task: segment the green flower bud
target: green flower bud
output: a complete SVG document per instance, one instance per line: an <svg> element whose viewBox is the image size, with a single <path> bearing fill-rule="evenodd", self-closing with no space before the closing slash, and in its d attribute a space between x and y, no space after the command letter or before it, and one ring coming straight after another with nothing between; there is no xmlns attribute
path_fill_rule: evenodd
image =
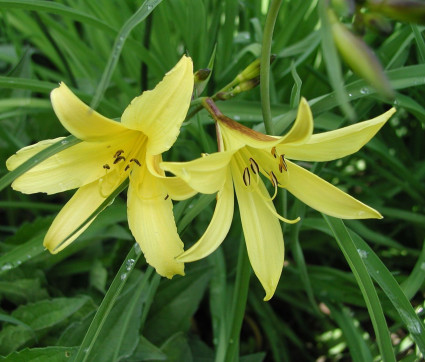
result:
<svg viewBox="0 0 425 362"><path fill-rule="evenodd" d="M387 78L379 61L375 55L362 39L356 36L342 24L338 20L332 10L328 10L329 19L332 26L332 33L335 44L339 52L344 60L351 69L375 88L381 94L389 98L394 98L393 90Z"/></svg>
<svg viewBox="0 0 425 362"><path fill-rule="evenodd" d="M200 95L202 93L206 86L210 77L211 73L211 69L206 68L204 69L200 69L194 73L194 91L196 95Z"/></svg>
<svg viewBox="0 0 425 362"><path fill-rule="evenodd" d="M421 24L425 24L425 2L416 0L369 0L366 5L368 9L372 10L395 20L417 23Z"/></svg>
<svg viewBox="0 0 425 362"><path fill-rule="evenodd" d="M375 13L367 13L363 15L363 17L364 21L367 26L383 35L387 35L391 34L393 28L391 22L386 18L379 14Z"/></svg>

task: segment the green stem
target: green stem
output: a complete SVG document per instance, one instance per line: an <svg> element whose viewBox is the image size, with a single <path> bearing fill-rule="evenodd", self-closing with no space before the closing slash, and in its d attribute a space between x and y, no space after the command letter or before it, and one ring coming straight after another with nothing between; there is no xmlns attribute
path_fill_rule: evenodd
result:
<svg viewBox="0 0 425 362"><path fill-rule="evenodd" d="M283 0L272 0L266 19L266 21L263 36L260 64L260 82L261 100L263 119L265 125L266 133L273 135L274 131L272 120L270 104L270 63L271 47L273 32L279 8Z"/></svg>
<svg viewBox="0 0 425 362"><path fill-rule="evenodd" d="M245 312L249 286L250 275L251 273L250 264L245 245L244 239L242 238L240 243L236 275L236 279L233 299L232 312L230 318L230 332L228 336L226 355L224 361L227 362L232 362L237 360L236 356L239 346L239 340L242 323Z"/></svg>

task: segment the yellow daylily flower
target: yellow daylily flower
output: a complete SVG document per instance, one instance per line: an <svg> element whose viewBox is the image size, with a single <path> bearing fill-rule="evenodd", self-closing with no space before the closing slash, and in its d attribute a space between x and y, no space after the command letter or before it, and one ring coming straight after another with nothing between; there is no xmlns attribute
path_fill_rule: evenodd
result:
<svg viewBox="0 0 425 362"><path fill-rule="evenodd" d="M172 199L179 200L192 196L196 192L180 179L175 177L165 177L164 172L158 166L162 160L161 153L169 149L175 141L190 104L193 88L193 66L190 58L184 56L153 90L147 91L135 98L125 110L119 123L108 119L91 109L74 95L64 83L50 93L54 111L64 127L82 142L58 153L42 162L15 180L12 185L13 189L26 193L43 192L50 194L77 188L78 190L55 218L44 239L44 245L51 253L57 253L74 241L90 224L94 219L89 221L84 227L73 235L71 234L89 218L113 191L129 178L129 186L127 204L129 226L148 263L154 267L160 275L170 278L176 274L184 275L184 264L174 258L183 252L183 245L177 232L172 210ZM7 169L13 170L31 157L61 139L46 140L20 150L7 160Z"/></svg>
<svg viewBox="0 0 425 362"><path fill-rule="evenodd" d="M211 100L207 99L204 104L216 121L219 146L219 152L185 163L176 163L162 162L160 167L181 177L192 187L201 193L213 193L218 192L216 208L210 224L202 237L189 249L179 256L178 260L186 262L195 261L212 253L223 241L230 227L234 206L233 188L238 200L242 224L249 258L254 271L264 288L266 293L264 300L269 300L273 295L279 281L284 261L284 246L282 230L279 220L292 223L299 220L287 220L277 214L272 201L279 187L284 188L308 205L328 215L346 219L381 218L381 214L322 179L289 160L322 161L330 161L356 152L372 138L391 116L395 112L394 108L375 118L337 130L313 135L313 117L307 101L302 99L299 106L297 118L289 132L282 137L268 136L248 128L223 115ZM271 198L259 173L269 178L275 190L274 194Z"/></svg>

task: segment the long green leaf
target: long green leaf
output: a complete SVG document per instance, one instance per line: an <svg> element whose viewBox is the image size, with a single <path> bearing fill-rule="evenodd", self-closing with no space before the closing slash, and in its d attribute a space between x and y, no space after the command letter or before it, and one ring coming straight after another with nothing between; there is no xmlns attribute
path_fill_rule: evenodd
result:
<svg viewBox="0 0 425 362"><path fill-rule="evenodd" d="M379 258L363 239L353 232L351 236L359 255L366 266L369 273L383 290L393 304L419 348L423 355L425 355L425 326L421 319L418 317L408 299L395 279Z"/></svg>
<svg viewBox="0 0 425 362"><path fill-rule="evenodd" d="M136 244L135 244L125 258L101 304L87 332L75 358L75 361L85 361L89 360L91 351L99 335L106 320L123 288L127 281L129 276L133 270L135 265L141 254L140 247ZM153 270L151 269L145 273L144 283L146 283Z"/></svg>
<svg viewBox="0 0 425 362"><path fill-rule="evenodd" d="M95 109L99 104L102 97L108 85L117 64L125 42L131 31L149 15L154 9L158 5L163 1L161 0L145 0L138 10L129 18L120 30L116 38L106 66L91 103L91 108Z"/></svg>
<svg viewBox="0 0 425 362"><path fill-rule="evenodd" d="M373 283L352 239L349 234L342 220L331 217L323 214L324 219L328 224L332 231L338 244L342 251L358 283L364 297L375 332L377 340L383 361L395 361L395 358L387 325L379 299Z"/></svg>

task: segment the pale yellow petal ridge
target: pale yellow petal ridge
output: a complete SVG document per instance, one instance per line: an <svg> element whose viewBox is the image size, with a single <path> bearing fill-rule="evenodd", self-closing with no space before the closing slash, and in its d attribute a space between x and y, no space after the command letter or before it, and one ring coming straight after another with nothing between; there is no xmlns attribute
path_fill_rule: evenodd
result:
<svg viewBox="0 0 425 362"><path fill-rule="evenodd" d="M43 192L48 194L52 194L80 187L90 183L104 176L107 171L103 166L107 164L111 171L114 167L114 160L113 156L118 149L131 147L136 137L124 137L120 135L107 142L86 142L84 141L59 152L40 163L16 179L12 184L12 188L18 191L29 194L30 193ZM14 169L28 159L60 139L42 141L34 145L21 149L7 161L8 168Z"/></svg>
<svg viewBox="0 0 425 362"><path fill-rule="evenodd" d="M118 122L108 119L92 109L83 102L62 82L59 87L54 89L51 93L51 100L53 108L59 120L66 129L77 138L88 141L97 141L116 136L120 133L128 131L127 128Z"/></svg>
<svg viewBox="0 0 425 362"><path fill-rule="evenodd" d="M221 189L226 178L227 172L227 168L234 152L219 152L208 155L189 162L162 162L159 166L163 169L170 172L184 180L187 184L197 191L203 193L209 194L214 193Z"/></svg>
<svg viewBox="0 0 425 362"><path fill-rule="evenodd" d="M274 206L271 200L266 201L256 192L249 192L245 186L239 174L240 170L236 167L232 167L234 184L240 211L241 218L249 259L255 274L260 281L266 293L264 300L267 301L273 296L279 281L283 266L284 260L284 244L282 230L278 219L271 214L269 209L266 205L268 202L270 207L274 209ZM259 186L264 195L268 194L264 184L260 182Z"/></svg>
<svg viewBox="0 0 425 362"><path fill-rule="evenodd" d="M229 170L226 181L223 186L223 189L218 192L216 207L211 221L202 237L190 248L177 258L178 261L189 262L198 260L207 256L216 250L221 244L225 238L230 228L233 216L234 208L234 195L233 184L230 172Z"/></svg>
<svg viewBox="0 0 425 362"><path fill-rule="evenodd" d="M11 171L15 169L25 162L29 159L50 146L64 139L66 137L57 137L59 138L44 140L39 142L35 144L24 147L16 152L16 153L8 158L6 162L6 166L9 171Z"/></svg>
<svg viewBox="0 0 425 362"><path fill-rule="evenodd" d="M288 132L288 133L281 138L281 143L287 143L302 144L308 141L311 136L313 132L313 118L311 110L305 98L301 98L300 103L298 108L297 117L292 127Z"/></svg>
<svg viewBox="0 0 425 362"><path fill-rule="evenodd" d="M328 215L344 219L353 219L382 218L381 214L377 211L356 199L312 173L297 165L287 160L289 173L289 181L286 186L287 190L303 202L313 208Z"/></svg>
<svg viewBox="0 0 425 362"><path fill-rule="evenodd" d="M175 260L175 258L183 252L183 244L177 232L172 209L172 202L168 197L166 200L167 193L158 179L149 172L146 167L141 167L133 171L130 182L127 204L129 226L132 233L144 254L146 261L156 269L157 273L168 278L172 278L176 274L184 275L184 263Z"/></svg>
<svg viewBox="0 0 425 362"><path fill-rule="evenodd" d="M174 68L166 74L162 81L152 91L146 91L140 96L134 98L122 115L121 122L127 127L141 131L148 136L147 153L154 155L162 153L169 149L174 143L179 133L181 125L185 118L189 107L192 95L194 81L192 60L184 55Z"/></svg>
<svg viewBox="0 0 425 362"><path fill-rule="evenodd" d="M355 153L367 143L381 128L391 117L397 110L393 108L383 114L375 118L332 131L316 134L311 137L308 142L301 145L295 144L282 144L276 147L279 152L285 154L285 157L295 160L314 161L328 161L336 159Z"/></svg>
<svg viewBox="0 0 425 362"><path fill-rule="evenodd" d="M233 121L230 123L218 122L219 129L225 146L225 150L229 150L236 151L246 146L259 149L270 149L273 147L278 145L281 141L281 137L270 136L260 133Z"/></svg>
<svg viewBox="0 0 425 362"><path fill-rule="evenodd" d="M97 180L78 189L77 191L57 215L45 236L43 245L52 253L54 254L64 249L86 230L89 225L93 222L95 218L91 219L85 226L70 238L67 238L91 216L91 215L119 185L124 180L117 180L115 175L111 174L110 176L105 178L102 185ZM101 186L103 190L101 193Z"/></svg>

